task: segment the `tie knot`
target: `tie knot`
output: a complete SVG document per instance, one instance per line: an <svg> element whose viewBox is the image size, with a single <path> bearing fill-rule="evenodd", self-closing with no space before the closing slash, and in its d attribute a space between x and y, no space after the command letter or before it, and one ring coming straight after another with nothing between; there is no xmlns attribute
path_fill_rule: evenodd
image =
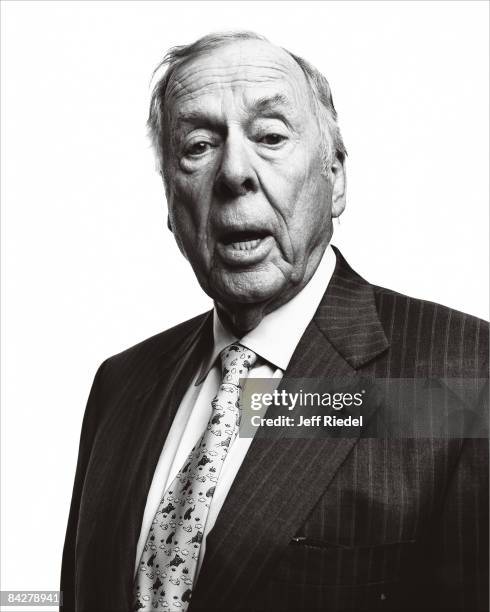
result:
<svg viewBox="0 0 490 612"><path fill-rule="evenodd" d="M230 383L238 386L240 378L246 378L250 370L257 360L257 355L251 350L238 343L233 343L221 351L222 373L223 383Z"/></svg>

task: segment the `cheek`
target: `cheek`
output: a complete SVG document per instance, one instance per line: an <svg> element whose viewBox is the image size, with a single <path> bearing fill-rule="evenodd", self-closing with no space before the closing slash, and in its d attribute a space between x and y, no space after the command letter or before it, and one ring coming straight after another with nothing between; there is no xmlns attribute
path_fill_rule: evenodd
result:
<svg viewBox="0 0 490 612"><path fill-rule="evenodd" d="M331 187L328 181L321 175L318 174L306 177L302 191L297 201L294 213L291 220L290 229L297 249L308 253L321 242L328 239L330 231L331 203Z"/></svg>
<svg viewBox="0 0 490 612"><path fill-rule="evenodd" d="M206 174L202 173L199 175L194 174L191 176L181 173L177 173L172 182L171 189L171 195L169 203L170 214L174 227L178 228L188 234L192 234L192 240L204 238L206 231L207 221L209 214L212 190L208 188L209 178Z"/></svg>
<svg viewBox="0 0 490 612"><path fill-rule="evenodd" d="M303 199L307 178L307 174L303 165L299 164L293 159L290 164L289 161L275 164L264 164L257 173L259 178L261 188L268 202L274 211L282 227L286 229L294 216L296 211L298 202Z"/></svg>
<svg viewBox="0 0 490 612"><path fill-rule="evenodd" d="M285 164L264 168L262 175L262 185L267 194L268 199L280 220L284 230L289 236L291 242L298 244L308 238L321 233L324 229L331 198L331 190L328 181L322 173L322 163L319 155L312 158L310 151L303 151L298 154L290 157Z"/></svg>

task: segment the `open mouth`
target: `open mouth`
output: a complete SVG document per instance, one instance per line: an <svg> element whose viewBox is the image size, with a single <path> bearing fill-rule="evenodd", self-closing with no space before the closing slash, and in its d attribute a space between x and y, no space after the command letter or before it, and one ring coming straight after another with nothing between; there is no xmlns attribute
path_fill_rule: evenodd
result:
<svg viewBox="0 0 490 612"><path fill-rule="evenodd" d="M269 235L267 232L263 231L245 230L247 231L234 231L226 233L222 236L221 241L226 247L230 247L236 250L242 250L246 251L255 249L260 244L261 240Z"/></svg>
<svg viewBox="0 0 490 612"><path fill-rule="evenodd" d="M249 229L245 230L224 232L220 237L217 244L218 251L223 261L232 266L241 267L254 265L265 259L271 250L274 244L274 237L266 230Z"/></svg>

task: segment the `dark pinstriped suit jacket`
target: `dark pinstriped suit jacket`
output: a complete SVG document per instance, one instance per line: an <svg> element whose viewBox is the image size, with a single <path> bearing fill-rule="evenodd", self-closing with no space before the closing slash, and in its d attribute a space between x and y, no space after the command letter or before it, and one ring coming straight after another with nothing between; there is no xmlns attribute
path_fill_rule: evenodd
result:
<svg viewBox="0 0 490 612"><path fill-rule="evenodd" d="M487 609L488 505L488 444L484 439L265 439L257 434L208 539L205 558L189 611L376 610L478 611ZM77 470L63 556L61 587L65 611L101 612L130 610L136 546L149 487L162 445L182 397L212 339L211 318L208 312L173 328L105 361L96 375L83 422ZM488 378L488 328L485 322L436 304L417 300L371 285L355 273L336 249L337 265L325 296L292 357L285 377L369 376L402 378L435 376Z"/></svg>

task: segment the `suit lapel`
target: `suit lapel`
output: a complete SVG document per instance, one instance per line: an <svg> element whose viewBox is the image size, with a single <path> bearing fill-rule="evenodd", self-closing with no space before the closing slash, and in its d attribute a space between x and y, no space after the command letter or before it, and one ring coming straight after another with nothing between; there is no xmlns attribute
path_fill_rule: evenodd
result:
<svg viewBox="0 0 490 612"><path fill-rule="evenodd" d="M100 594L100 609L124 609L132 599L133 576L137 542L140 532L142 519L150 485L162 448L162 442L166 437L185 390L191 384L204 350L208 348L212 332L211 317L205 315L178 345L153 356L139 369L135 369L122 386L121 396L115 399L110 414L98 433L96 447L92 452L93 489L90 504L85 502L84 519L87 524L86 533L95 532L94 539L99 543L96 557L91 563L90 571L97 575L104 575L107 582L113 585L113 589ZM108 594L119 593L122 598L120 602L112 600L105 606L101 603ZM88 549L88 535L79 545L79 556L84 548ZM142 384L144 389L138 392Z"/></svg>
<svg viewBox="0 0 490 612"><path fill-rule="evenodd" d="M325 295L315 315L314 319L323 333L342 357L355 369L361 368L386 350L389 344L378 316L373 287L351 268L337 248L333 247L337 261L335 269Z"/></svg>
<svg viewBox="0 0 490 612"><path fill-rule="evenodd" d="M191 610L208 609L233 609L233 602L250 602L266 582L280 554L291 540L325 491L357 441L357 437L319 438L289 438L280 429L273 439L256 434L212 531L207 537L205 558L193 597ZM372 287L354 272L336 249L337 264L331 281L319 307L296 349L279 388L289 388L288 379L311 378L352 378L353 385L357 384L357 369L384 351L388 344L377 315Z"/></svg>
<svg viewBox="0 0 490 612"><path fill-rule="evenodd" d="M135 477L135 486L140 483L134 497L139 506L124 514L134 517L136 526L140 527L149 489L162 448L162 440L166 439L176 413L185 392L192 383L193 378L212 340L212 318L209 313L202 323L178 349L165 357L165 361L156 372L156 380L135 398L138 405L138 423L135 427L133 438L137 438L133 451L129 450L127 454L136 460L137 469L131 470ZM136 548L139 531L137 528L134 532L133 544Z"/></svg>

